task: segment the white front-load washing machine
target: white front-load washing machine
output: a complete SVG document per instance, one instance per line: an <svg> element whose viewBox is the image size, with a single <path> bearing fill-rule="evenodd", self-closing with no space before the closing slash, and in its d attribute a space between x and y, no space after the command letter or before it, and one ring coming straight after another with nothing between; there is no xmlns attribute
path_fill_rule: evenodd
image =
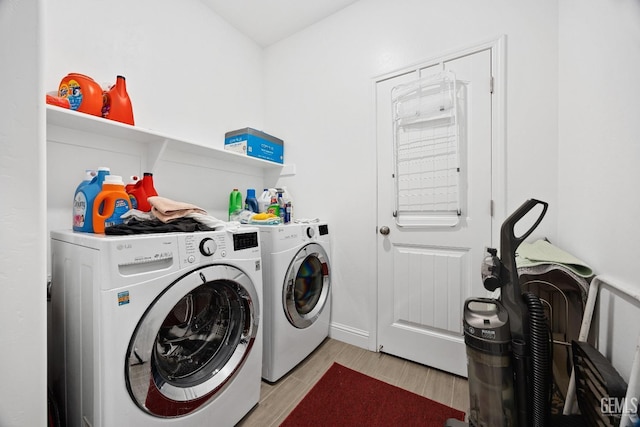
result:
<svg viewBox="0 0 640 427"><path fill-rule="evenodd" d="M274 382L290 371L313 352L329 334L331 307L331 290L330 243L328 225L322 222L306 224L292 224L272 226L260 226L263 266L264 304L264 340L262 376L266 381Z"/></svg>
<svg viewBox="0 0 640 427"><path fill-rule="evenodd" d="M61 231L51 233L52 257L51 306L52 313L49 342L50 383L68 427L183 426L233 426L259 402L262 355L262 277L259 238L256 228L235 228L222 231L114 236Z"/></svg>

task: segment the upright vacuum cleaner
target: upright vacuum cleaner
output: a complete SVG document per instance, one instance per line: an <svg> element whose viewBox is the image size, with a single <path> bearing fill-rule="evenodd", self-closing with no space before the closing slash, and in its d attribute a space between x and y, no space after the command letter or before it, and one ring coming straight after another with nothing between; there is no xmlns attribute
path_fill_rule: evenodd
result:
<svg viewBox="0 0 640 427"><path fill-rule="evenodd" d="M548 203L530 198L506 219L501 228L500 251L501 260L497 255L496 249L490 248L482 266L482 276L484 287L491 292L500 288L500 298L470 298L465 301L463 316L463 324L468 363L468 378L470 402L469 425L473 427L536 427L549 425L551 388L550 333L543 307L538 297L531 293L522 293L516 266L516 249L539 225L547 211ZM520 236L515 235L515 225L539 204L543 207L532 227ZM454 420L448 420L446 426L453 427L467 424Z"/></svg>

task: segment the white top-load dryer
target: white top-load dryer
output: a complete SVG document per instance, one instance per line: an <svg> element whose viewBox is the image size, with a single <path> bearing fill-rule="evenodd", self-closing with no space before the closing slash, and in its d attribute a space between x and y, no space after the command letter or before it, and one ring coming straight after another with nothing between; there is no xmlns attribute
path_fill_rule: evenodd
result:
<svg viewBox="0 0 640 427"><path fill-rule="evenodd" d="M330 246L329 229L326 222L315 223L260 226L263 266L264 304L264 340L262 378L270 382L275 382L295 367L315 350L329 334L331 307L331 289Z"/></svg>
<svg viewBox="0 0 640 427"><path fill-rule="evenodd" d="M170 426L175 427L208 425L233 426L259 402L262 353L262 273L258 231L250 228L235 228L221 231L120 236L110 236L62 231L51 233L52 257L51 309L52 315L49 342L50 383L68 427Z"/></svg>

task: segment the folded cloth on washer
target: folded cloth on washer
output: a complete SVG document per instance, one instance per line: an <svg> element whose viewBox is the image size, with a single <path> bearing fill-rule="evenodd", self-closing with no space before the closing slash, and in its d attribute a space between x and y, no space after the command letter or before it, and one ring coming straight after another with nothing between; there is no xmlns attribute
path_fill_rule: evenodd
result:
<svg viewBox="0 0 640 427"><path fill-rule="evenodd" d="M188 203L175 201L161 196L152 196L147 199L152 207L151 211L154 216L165 223L175 219L184 217L188 214L193 213L208 214L205 210L195 205Z"/></svg>
<svg viewBox="0 0 640 427"><path fill-rule="evenodd" d="M544 240L538 240L532 243L523 242L517 249L516 260L517 267L530 267L548 264L562 265L582 277L587 278L593 276L593 270L586 263L572 255Z"/></svg>
<svg viewBox="0 0 640 427"><path fill-rule="evenodd" d="M163 222L159 219L155 218L148 220L142 220L132 217L125 223L105 227L105 235L124 235L147 234L182 232L215 231L216 229L199 222L192 218L177 218L167 223Z"/></svg>

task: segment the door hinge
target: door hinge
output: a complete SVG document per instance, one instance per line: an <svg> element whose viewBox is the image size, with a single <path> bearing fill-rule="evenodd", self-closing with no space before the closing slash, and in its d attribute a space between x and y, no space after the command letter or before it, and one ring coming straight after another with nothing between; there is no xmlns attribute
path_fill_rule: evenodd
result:
<svg viewBox="0 0 640 427"><path fill-rule="evenodd" d="M495 81L493 76L491 76L490 81L490 93L493 94L494 92L494 85Z"/></svg>
<svg viewBox="0 0 640 427"><path fill-rule="evenodd" d="M494 215L494 201L492 200L490 200L490 216L493 217Z"/></svg>

